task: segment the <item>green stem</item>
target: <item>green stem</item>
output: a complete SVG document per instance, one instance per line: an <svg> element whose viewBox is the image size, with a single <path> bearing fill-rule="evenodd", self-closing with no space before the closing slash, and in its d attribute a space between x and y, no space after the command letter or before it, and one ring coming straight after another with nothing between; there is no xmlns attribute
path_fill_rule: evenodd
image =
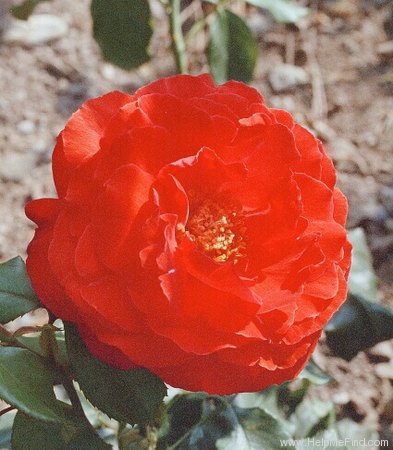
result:
<svg viewBox="0 0 393 450"><path fill-rule="evenodd" d="M194 426L190 429L182 436L171 446L167 447L167 450L174 450L189 436L192 432L195 426ZM196 424L199 425L199 424L200 423Z"/></svg>
<svg viewBox="0 0 393 450"><path fill-rule="evenodd" d="M172 50L174 54L177 70L180 73L188 73L188 64L186 50L186 46L183 34L181 20L180 16L181 8L181 0L170 0L169 3L170 32L172 41Z"/></svg>
<svg viewBox="0 0 393 450"><path fill-rule="evenodd" d="M211 4L211 10L205 14L203 18L200 19L193 24L191 28L188 32L185 37L185 41L187 45L199 32L200 32L207 26L209 21L210 17L216 13L218 9L224 8L229 1L230 0L220 0L215 4Z"/></svg>
<svg viewBox="0 0 393 450"><path fill-rule="evenodd" d="M16 408L12 406L9 406L0 411L0 417L6 414L11 411L15 410Z"/></svg>
<svg viewBox="0 0 393 450"><path fill-rule="evenodd" d="M0 325L0 342L1 340L0 345L15 347L21 348L27 350L45 361L45 357L41 354L33 350L25 345L17 339L14 334L8 331L4 326Z"/></svg>
<svg viewBox="0 0 393 450"><path fill-rule="evenodd" d="M12 333L5 328L4 326L0 325L0 340L2 340L5 342L10 342L15 340L15 339Z"/></svg>
<svg viewBox="0 0 393 450"><path fill-rule="evenodd" d="M78 395L73 384L73 382L71 378L69 378L68 374L67 374L63 372L63 376L62 383L68 395L72 405L75 411L78 415L80 417L84 417L85 419L85 414L81 403Z"/></svg>
<svg viewBox="0 0 393 450"><path fill-rule="evenodd" d="M97 431L87 418L84 411L80 400L77 392L74 386L73 381L70 375L63 368L62 377L62 384L66 391L68 395L71 402L72 407L76 414L81 420L81 422L85 422L92 433L97 434Z"/></svg>
<svg viewBox="0 0 393 450"><path fill-rule="evenodd" d="M126 428L126 422L119 422L117 433L117 438L119 450L122 450L126 448L126 446L124 443L125 439L123 434Z"/></svg>
<svg viewBox="0 0 393 450"><path fill-rule="evenodd" d="M190 43L193 38L203 30L206 26L208 21L208 17L209 17L211 13L209 13L209 14L194 23L188 33L186 34L185 39L186 44Z"/></svg>
<svg viewBox="0 0 393 450"><path fill-rule="evenodd" d="M80 417L86 418L83 408L76 390L73 384L72 377L69 372L68 368L63 366L59 360L57 343L54 334L54 328L46 328L48 343L47 353L45 356L37 352L26 346L15 338L14 334L8 331L4 326L0 325L0 336L4 341L5 344L19 347L29 351L37 356L51 366L57 373L68 395L72 405L77 415ZM0 411L0 416L14 409L13 406ZM94 428L87 419L86 419L89 424L91 429L95 432Z"/></svg>

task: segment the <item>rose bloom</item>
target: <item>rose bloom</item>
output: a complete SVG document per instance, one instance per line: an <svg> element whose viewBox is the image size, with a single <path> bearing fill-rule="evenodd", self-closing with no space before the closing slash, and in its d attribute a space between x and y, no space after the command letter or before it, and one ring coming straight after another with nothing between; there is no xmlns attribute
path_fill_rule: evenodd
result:
<svg viewBox="0 0 393 450"><path fill-rule="evenodd" d="M27 214L38 226L28 249L27 267L33 286L46 307L63 320L76 323L82 337L92 354L114 367L128 369L138 366L147 367L169 384L189 390L220 394L257 390L294 378L305 365L320 336L322 328L346 298L351 249L344 229L348 202L335 186L335 171L320 142L307 130L295 123L288 112L268 108L256 89L232 81L216 87L208 75L194 76L181 75L160 80L140 89L133 95L115 92L88 101L74 114L58 137L53 156L53 172L58 198L35 200L27 205Z"/></svg>

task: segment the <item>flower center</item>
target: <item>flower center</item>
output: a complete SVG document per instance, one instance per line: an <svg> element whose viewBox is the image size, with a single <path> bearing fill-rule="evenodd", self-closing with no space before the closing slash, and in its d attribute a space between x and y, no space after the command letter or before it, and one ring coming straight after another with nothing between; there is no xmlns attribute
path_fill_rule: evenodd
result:
<svg viewBox="0 0 393 450"><path fill-rule="evenodd" d="M227 201L217 202L208 198L201 202L197 202L194 208L191 194L191 215L184 231L188 237L217 262L225 262L232 257L235 265L239 259L245 256L246 244L244 239L246 230L243 216L239 208Z"/></svg>

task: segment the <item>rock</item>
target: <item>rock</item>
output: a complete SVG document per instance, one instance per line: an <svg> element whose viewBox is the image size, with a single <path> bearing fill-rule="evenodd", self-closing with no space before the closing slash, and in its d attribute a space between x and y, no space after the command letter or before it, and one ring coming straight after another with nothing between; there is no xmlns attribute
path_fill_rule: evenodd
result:
<svg viewBox="0 0 393 450"><path fill-rule="evenodd" d="M28 135L33 133L37 130L36 129L35 123L29 120L23 120L17 124L17 129L21 134Z"/></svg>
<svg viewBox="0 0 393 450"><path fill-rule="evenodd" d="M385 363L376 364L374 367L376 375L381 378L393 379L393 363L389 362Z"/></svg>
<svg viewBox="0 0 393 450"><path fill-rule="evenodd" d="M379 44L377 47L377 52L379 55L389 57L393 55L393 40L391 40Z"/></svg>
<svg viewBox="0 0 393 450"><path fill-rule="evenodd" d="M324 141L331 141L336 138L336 133L326 122L319 120L313 120L311 124L316 133L318 137Z"/></svg>
<svg viewBox="0 0 393 450"><path fill-rule="evenodd" d="M384 29L388 38L391 39L393 39L393 9L392 11L388 16L384 23Z"/></svg>
<svg viewBox="0 0 393 450"><path fill-rule="evenodd" d="M273 90L277 93L289 90L302 85L308 84L309 80L309 75L303 68L288 64L281 64L272 69L269 75L269 80Z"/></svg>
<svg viewBox="0 0 393 450"><path fill-rule="evenodd" d="M10 9L12 6L12 0L2 0L0 3L0 37L4 30L8 27L10 19L10 15L8 13Z"/></svg>
<svg viewBox="0 0 393 450"><path fill-rule="evenodd" d="M387 186L382 186L380 189L379 194L380 200L388 212L391 217L393 217L393 187Z"/></svg>
<svg viewBox="0 0 393 450"><path fill-rule="evenodd" d="M387 259L393 250L393 235L388 234L381 236L373 236L370 247L373 253L374 258L374 262L377 264L382 263L387 260Z"/></svg>
<svg viewBox="0 0 393 450"><path fill-rule="evenodd" d="M389 422L393 422L393 399L388 400L385 405L381 414L382 417ZM392 438L393 436L393 429L392 432Z"/></svg>
<svg viewBox="0 0 393 450"><path fill-rule="evenodd" d="M295 62L296 66L305 66L307 62L308 58L307 52L305 50L301 49L297 49L295 53Z"/></svg>
<svg viewBox="0 0 393 450"><path fill-rule="evenodd" d="M359 172L365 175L370 173L369 162L363 155L357 146L351 140L340 137L329 140L329 144L330 154L337 164L337 168L342 171L353 173L357 173Z"/></svg>
<svg viewBox="0 0 393 450"><path fill-rule="evenodd" d="M25 45L30 47L32 46L41 45L60 38L67 34L68 28L67 22L62 18L48 14L36 14L31 16L27 21L14 20L5 31L3 37L4 42Z"/></svg>
<svg viewBox="0 0 393 450"><path fill-rule="evenodd" d="M336 164L337 169L343 172L356 173L360 170L361 173L367 173L367 167L366 163L359 154L358 149L350 140L340 137L331 137L329 140L328 150L331 157L332 157Z"/></svg>
<svg viewBox="0 0 393 450"><path fill-rule="evenodd" d="M385 227L387 231L393 233L393 218L388 218L385 222Z"/></svg>
<svg viewBox="0 0 393 450"><path fill-rule="evenodd" d="M324 2L322 6L325 11L332 17L337 17L341 19L348 19L355 16L358 11L357 7L355 3L349 2L346 0L339 0L332 2Z"/></svg>
<svg viewBox="0 0 393 450"><path fill-rule="evenodd" d="M388 217L388 214L385 208L370 194L369 198L363 198L359 203L358 199L355 204L350 207L352 210L350 223L355 220L357 225L364 227L368 233L372 236L372 249L376 252L383 253L385 248L391 245L391 240L389 236L380 236L381 232L385 225L385 222ZM357 212L352 212L354 208ZM375 259L376 255L374 255Z"/></svg>
<svg viewBox="0 0 393 450"><path fill-rule="evenodd" d="M42 163L46 164L50 162L52 158L53 148L53 143L49 143L44 139L37 138L31 145L30 150L36 154L37 156L37 164L42 164Z"/></svg>
<svg viewBox="0 0 393 450"><path fill-rule="evenodd" d="M378 220L379 223L384 216L386 218L387 212L379 202L378 197L378 192L379 186L373 176L362 176L355 173L351 174L340 172L338 174L339 185L349 200L350 209L349 207L348 227L351 228L361 225L365 226L366 225L370 226L370 223L375 223L374 220Z"/></svg>
<svg viewBox="0 0 393 450"><path fill-rule="evenodd" d="M370 3L374 5L375 7L380 8L388 4L391 0L371 0L371 3L370 0L364 0L363 3L370 4Z"/></svg>
<svg viewBox="0 0 393 450"><path fill-rule="evenodd" d="M274 22L273 18L271 16L259 14L254 14L249 17L247 21L248 25L254 33L258 36L263 36L273 28Z"/></svg>
<svg viewBox="0 0 393 450"><path fill-rule="evenodd" d="M358 153L357 148L349 139L338 137L332 141L329 146L330 154L334 160L340 161L353 160L356 154Z"/></svg>
<svg viewBox="0 0 393 450"><path fill-rule="evenodd" d="M370 353L374 355L382 356L387 358L393 360L393 345L388 341L384 341L377 344L368 350L368 353Z"/></svg>
<svg viewBox="0 0 393 450"><path fill-rule="evenodd" d="M0 177L7 181L14 181L18 182L29 176L31 172L34 168L36 164L37 160L37 155L33 153L22 154L20 153L10 153L5 155L1 157L0 173Z"/></svg>
<svg viewBox="0 0 393 450"><path fill-rule="evenodd" d="M296 104L294 99L293 96L289 95L285 95L283 96L271 96L269 99L270 105L275 108L282 109L286 110L290 112L296 112Z"/></svg>
<svg viewBox="0 0 393 450"><path fill-rule="evenodd" d="M335 393L332 396L332 401L336 404L340 405L344 405L350 402L350 397L347 391L340 391Z"/></svg>
<svg viewBox="0 0 393 450"><path fill-rule="evenodd" d="M61 90L59 93L58 103L57 107L59 112L66 117L69 117L72 113L78 109L83 102L88 96L88 87L83 83L68 83L66 88Z"/></svg>
<svg viewBox="0 0 393 450"><path fill-rule="evenodd" d="M116 76L116 71L115 67L111 64L103 64L101 68L100 67L101 72L105 79L111 81L115 80Z"/></svg>

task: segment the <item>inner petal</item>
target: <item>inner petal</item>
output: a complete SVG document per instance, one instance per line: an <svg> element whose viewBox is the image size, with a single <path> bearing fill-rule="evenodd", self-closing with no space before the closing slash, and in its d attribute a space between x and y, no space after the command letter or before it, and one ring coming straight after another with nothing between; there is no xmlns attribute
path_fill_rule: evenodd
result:
<svg viewBox="0 0 393 450"><path fill-rule="evenodd" d="M178 231L184 234L216 262L224 262L231 260L236 264L242 258L246 257L246 244L245 235L246 233L245 220L241 207L229 199L225 198L210 198L205 196L201 199L193 191L189 192L190 208L190 216L186 226L178 225Z"/></svg>

